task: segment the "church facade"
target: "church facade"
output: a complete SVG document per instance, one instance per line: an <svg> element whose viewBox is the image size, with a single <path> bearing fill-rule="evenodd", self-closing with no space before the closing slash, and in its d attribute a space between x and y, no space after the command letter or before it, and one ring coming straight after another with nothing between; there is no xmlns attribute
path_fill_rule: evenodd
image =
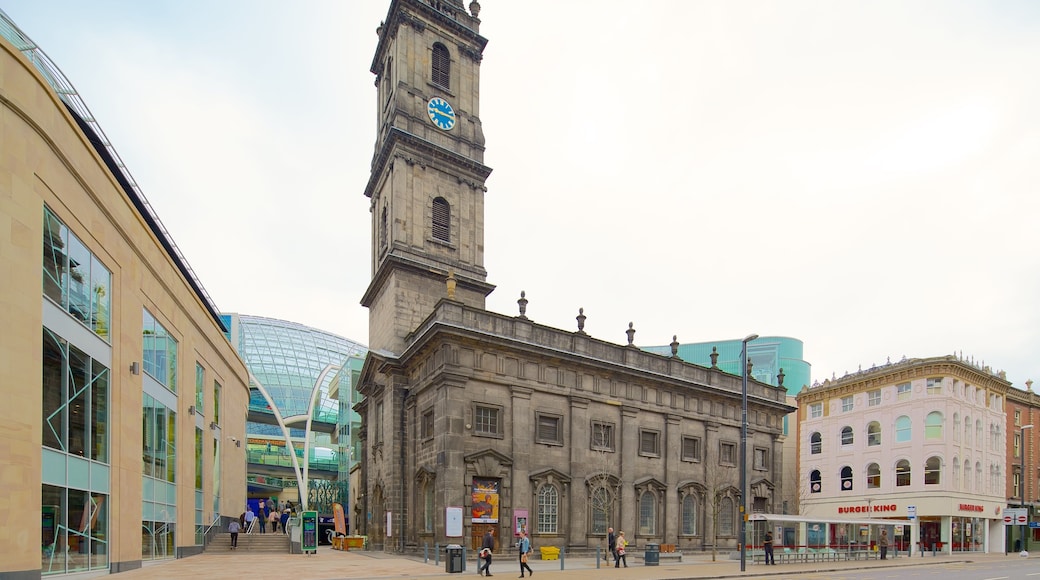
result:
<svg viewBox="0 0 1040 580"><path fill-rule="evenodd" d="M483 262L485 181L492 170L483 164L484 140L479 114L479 72L486 39L479 35L478 2L465 8L456 0L393 0L382 25L371 71L377 76L379 125L371 176L366 188L372 215L372 280L361 302L370 312L369 352L359 381L362 449L359 529L375 548L398 553L451 542L476 546L486 529L493 528L500 550L512 546L520 529L530 532L537 546L565 547L570 551L604 546L608 527L625 531L629 542L674 544L687 550L739 548L742 381L708 361L692 365L676 355L648 353L634 346L634 328L624 346L586 335L580 314L575 331L538 325L525 316L527 300L521 295L516 316L486 311L485 298L492 291ZM794 409L785 402L785 389L751 379L748 384L747 511L778 512L782 494L782 418Z"/></svg>

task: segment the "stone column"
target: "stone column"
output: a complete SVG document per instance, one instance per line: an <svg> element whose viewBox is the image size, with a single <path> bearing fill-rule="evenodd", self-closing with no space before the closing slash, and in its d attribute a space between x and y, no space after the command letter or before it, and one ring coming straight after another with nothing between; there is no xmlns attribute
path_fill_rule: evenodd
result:
<svg viewBox="0 0 1040 580"><path fill-rule="evenodd" d="M588 546L590 541L587 516L583 496L585 489L584 481L587 471L588 450L591 443L589 408L589 400L583 397L570 397L569 437L564 432L564 440L569 442L570 462L567 473L571 478L571 484L563 491L567 497L561 497L560 513L570 513L567 523L560 522L565 528L567 546ZM579 492L573 492L576 486Z"/></svg>

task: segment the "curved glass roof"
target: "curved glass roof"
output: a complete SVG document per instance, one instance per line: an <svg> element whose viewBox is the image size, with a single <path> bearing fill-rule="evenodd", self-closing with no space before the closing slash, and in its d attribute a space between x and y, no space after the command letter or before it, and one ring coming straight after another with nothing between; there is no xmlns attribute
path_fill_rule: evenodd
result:
<svg viewBox="0 0 1040 580"><path fill-rule="evenodd" d="M254 377L263 384L284 417L305 414L309 403L310 394L315 382L326 368L342 366L350 356L363 357L368 353L364 345L337 335L296 323L263 317L239 315L238 350ZM324 375L313 419L335 425L339 412L339 401L328 398L328 390L337 373L329 372ZM257 410L266 410L267 403L257 392L251 396L251 407Z"/></svg>

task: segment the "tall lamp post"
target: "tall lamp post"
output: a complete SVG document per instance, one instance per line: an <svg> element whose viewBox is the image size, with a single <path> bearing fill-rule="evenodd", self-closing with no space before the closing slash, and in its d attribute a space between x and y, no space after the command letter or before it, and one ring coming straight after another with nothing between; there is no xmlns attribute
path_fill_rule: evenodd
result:
<svg viewBox="0 0 1040 580"><path fill-rule="evenodd" d="M758 334L751 334L742 339L741 362L742 394L742 406L739 474L740 484L740 553L740 571L746 571L746 542L747 508L746 504L747 492L747 438L748 416L748 394L747 346L749 342L758 338Z"/></svg>
<svg viewBox="0 0 1040 580"><path fill-rule="evenodd" d="M1025 451L1026 443L1025 432L1035 426L1031 424L1021 426L1020 431L1020 442L1019 449L1021 460L1020 464L1021 466L1019 482L1021 502L1020 507L1028 510L1025 503L1026 489ZM1021 527L1020 539L1021 537L1021 554L1027 554L1026 541L1026 526L1024 523Z"/></svg>

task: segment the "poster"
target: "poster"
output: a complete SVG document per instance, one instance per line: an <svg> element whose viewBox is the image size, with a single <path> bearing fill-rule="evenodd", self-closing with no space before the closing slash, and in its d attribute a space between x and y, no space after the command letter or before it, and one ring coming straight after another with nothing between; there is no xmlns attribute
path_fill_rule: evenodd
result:
<svg viewBox="0 0 1040 580"><path fill-rule="evenodd" d="M448 537L463 537L463 507L446 507L446 530L445 535Z"/></svg>
<svg viewBox="0 0 1040 580"><path fill-rule="evenodd" d="M514 509L514 519L515 523L514 528L514 536L519 536L522 531L527 531L528 527L528 521L529 513L527 509L518 509Z"/></svg>
<svg viewBox="0 0 1040 580"><path fill-rule="evenodd" d="M472 490L471 518L473 523L499 523L499 482L495 480L488 480L473 478Z"/></svg>
<svg viewBox="0 0 1040 580"><path fill-rule="evenodd" d="M386 537L392 537L392 512L387 510L386 515Z"/></svg>

